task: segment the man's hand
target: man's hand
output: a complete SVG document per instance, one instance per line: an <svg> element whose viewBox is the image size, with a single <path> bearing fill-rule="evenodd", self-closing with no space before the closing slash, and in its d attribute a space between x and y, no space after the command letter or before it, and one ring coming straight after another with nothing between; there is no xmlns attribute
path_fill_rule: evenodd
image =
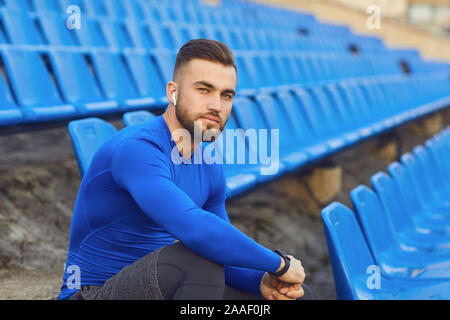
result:
<svg viewBox="0 0 450 320"><path fill-rule="evenodd" d="M284 282L291 283L299 283L300 285L304 282L305 278L304 268L299 260L290 255L287 256L290 257L290 266L286 273L284 274L280 277L278 279ZM284 261L282 258L282 263L277 271L282 269L284 266Z"/></svg>
<svg viewBox="0 0 450 320"><path fill-rule="evenodd" d="M260 290L265 299L270 300L294 300L300 298L304 295L304 291L301 287L301 283L289 283L282 281L278 278L272 276L266 272L263 276L260 285Z"/></svg>

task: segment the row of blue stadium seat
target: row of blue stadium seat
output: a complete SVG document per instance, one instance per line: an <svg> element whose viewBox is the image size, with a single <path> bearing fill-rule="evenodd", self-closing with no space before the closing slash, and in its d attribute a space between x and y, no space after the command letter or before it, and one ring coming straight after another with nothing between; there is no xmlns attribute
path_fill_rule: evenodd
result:
<svg viewBox="0 0 450 320"><path fill-rule="evenodd" d="M42 13L33 17L26 13L13 10L1 9L0 14L0 21L4 27L0 29L0 43L39 45L70 46L86 46L120 48L134 47L178 49L189 40L195 38L206 38L218 40L227 44L231 49L244 50L325 50L343 52L348 52L348 42L359 44L362 51L370 53L373 49L366 46L361 37L347 37L346 41L303 35L295 31L283 31L259 28L245 28L204 24L159 23L127 21L115 21L107 19L82 18L81 23L82 28L70 30L66 25L66 17L51 13ZM379 50L385 49L381 43L378 47Z"/></svg>
<svg viewBox="0 0 450 320"><path fill-rule="evenodd" d="M272 91L277 87L290 86L296 84L304 86L314 85L332 82L343 79L376 76L380 75L384 76L402 73L400 65L395 59L382 58L374 56L368 57L357 57L347 54L336 54L313 52L292 52L287 53L273 52L241 52L235 51L235 59L239 74L238 81L238 90L241 95L249 95L253 94L259 90Z"/></svg>
<svg viewBox="0 0 450 320"><path fill-rule="evenodd" d="M168 102L165 92L165 84L172 80L176 52L165 50L131 50L115 51L98 49L88 50L70 50L61 47L39 50L5 45L0 47L0 61L3 67L3 76L0 80L0 126L31 122L48 121L146 108L161 108ZM400 74L400 68L394 63L374 57L355 57L348 55L291 53L236 52L236 62L239 74L237 91L241 95L253 95L263 92L276 92L285 88L301 86L305 88L324 86L351 80L355 81L382 78Z"/></svg>
<svg viewBox="0 0 450 320"><path fill-rule="evenodd" d="M350 192L354 212L340 203L333 203L323 210L322 214L335 281L338 299L450 299L450 204L449 200L450 190L450 127L430 139L422 146L415 147L412 153L406 153L401 158L401 162L393 162L388 168L388 173L379 172L370 179L374 190L361 185ZM376 266L380 272L378 287L374 288L368 279L372 275L367 271L370 266Z"/></svg>
<svg viewBox="0 0 450 320"><path fill-rule="evenodd" d="M25 50L10 47L0 49L0 54L4 69L6 81L0 79L1 104L0 109L0 125L16 124L22 122L33 122L58 120L94 114L98 114L153 107L161 107L167 102L165 98L165 87L160 76L160 72L156 64L151 61L155 58L135 51L121 54L108 51L96 50L86 54L64 50L51 50L47 51Z"/></svg>
<svg viewBox="0 0 450 320"><path fill-rule="evenodd" d="M340 150L364 139L426 114L447 106L450 102L449 90L450 85L445 78L445 73L409 78L395 76L390 78L372 79L362 82L347 81L342 83L304 88L294 87L289 90L261 93L252 97L239 97L235 99L233 110L225 129L262 130L279 129L279 169L276 174L267 175L262 172L267 169L267 165L260 163L238 164L238 154L236 150L226 150L226 135L222 143L225 173L227 178L228 196L233 197L252 188L257 184L266 182ZM248 155L254 155L256 151L243 136L239 138L245 147ZM226 160L227 154L234 154L233 165ZM421 94L417 88L424 88L428 94Z"/></svg>
<svg viewBox="0 0 450 320"><path fill-rule="evenodd" d="M33 0L2 0L3 6L9 9L33 13L39 13L52 12L65 15L69 6L76 5L80 8L81 14L91 18L106 17L114 19L144 21L155 23L167 21L182 23L225 25L247 26L263 25L274 27L294 28L300 23L304 25L315 24L315 19L310 15L302 14L259 5L251 9L245 9L225 4L219 6L203 4L196 1L160 1L156 2L137 0ZM348 34L349 30L344 27L336 29L325 25L320 29L335 36Z"/></svg>

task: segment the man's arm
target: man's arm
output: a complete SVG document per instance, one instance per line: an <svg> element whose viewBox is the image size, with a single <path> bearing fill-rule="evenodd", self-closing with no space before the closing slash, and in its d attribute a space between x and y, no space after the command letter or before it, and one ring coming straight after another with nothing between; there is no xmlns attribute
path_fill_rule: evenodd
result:
<svg viewBox="0 0 450 320"><path fill-rule="evenodd" d="M303 294L299 283L293 285L277 280L267 274L263 271L225 265L225 276L226 284L234 288L249 292L261 294L267 299L288 299L301 297ZM225 221L231 224L227 213L225 204L226 198L226 180L222 166L217 166L215 171L210 175L212 179L211 183L212 191L210 196L203 207L206 210L215 214L220 217ZM278 289L286 290L286 292L282 291L278 293L273 292ZM284 294L291 291L288 296ZM280 269L285 265L283 264Z"/></svg>
<svg viewBox="0 0 450 320"><path fill-rule="evenodd" d="M260 286L261 280L265 272L264 271L245 268L236 267L228 265L225 265L225 280L227 285L240 290L255 293L260 293ZM203 207L203 209L213 213L225 221L231 224L227 213L225 204L226 196L226 182L222 166L219 166L212 177L213 180L211 184L215 187L211 195Z"/></svg>
<svg viewBox="0 0 450 320"><path fill-rule="evenodd" d="M113 157L111 168L113 177L118 185L127 190L144 213L188 247L195 252L211 260L224 265L230 265L264 271L273 272L279 268L281 260L277 254L255 242L226 221L212 213L198 207L171 179L170 164L170 158L154 142L129 138L120 143Z"/></svg>

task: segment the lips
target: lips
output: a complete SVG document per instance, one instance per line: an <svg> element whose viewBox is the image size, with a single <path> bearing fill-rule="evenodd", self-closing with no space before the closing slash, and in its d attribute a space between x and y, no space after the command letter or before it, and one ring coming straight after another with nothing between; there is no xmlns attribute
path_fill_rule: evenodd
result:
<svg viewBox="0 0 450 320"><path fill-rule="evenodd" d="M219 124L220 123L219 119L211 116L202 116L204 117L200 117L211 121L213 121Z"/></svg>

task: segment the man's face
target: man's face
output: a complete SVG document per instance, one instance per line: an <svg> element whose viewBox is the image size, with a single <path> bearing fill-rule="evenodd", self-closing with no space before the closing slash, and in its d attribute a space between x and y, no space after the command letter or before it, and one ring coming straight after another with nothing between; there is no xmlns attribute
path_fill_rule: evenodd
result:
<svg viewBox="0 0 450 320"><path fill-rule="evenodd" d="M177 76L177 92L176 115L182 126L188 130L193 138L195 127L202 130L202 138L206 131L210 130L208 136L212 136L212 140L219 135L224 128L227 122L232 108L232 104L235 93L236 81L236 72L233 66L226 66L205 60L193 59L183 66ZM204 141L210 141L209 137Z"/></svg>

